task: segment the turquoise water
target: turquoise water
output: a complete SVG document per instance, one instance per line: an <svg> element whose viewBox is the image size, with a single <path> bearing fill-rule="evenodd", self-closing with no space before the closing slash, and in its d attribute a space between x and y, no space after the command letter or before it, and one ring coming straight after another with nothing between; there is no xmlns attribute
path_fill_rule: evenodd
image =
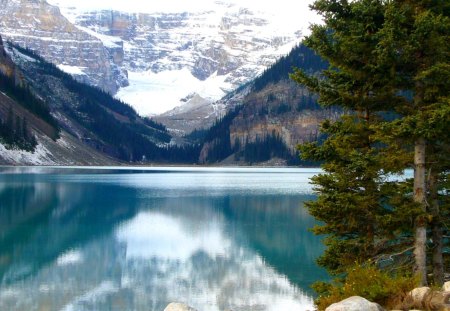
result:
<svg viewBox="0 0 450 311"><path fill-rule="evenodd" d="M326 279L326 273L315 265L315 260L323 250L320 240L308 231L315 223L303 207L305 201L314 199L308 179L319 171L312 169L241 169L179 168L121 169L117 168L0 168L0 310L153 310L162 311L169 302L178 301L186 303L201 311L230 310L312 310L312 292L308 286L316 280Z"/></svg>

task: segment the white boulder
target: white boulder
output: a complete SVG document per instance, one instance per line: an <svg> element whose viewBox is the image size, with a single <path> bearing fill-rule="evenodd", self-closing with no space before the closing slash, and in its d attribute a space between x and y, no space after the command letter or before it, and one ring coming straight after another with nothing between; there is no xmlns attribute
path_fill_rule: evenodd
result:
<svg viewBox="0 0 450 311"><path fill-rule="evenodd" d="M444 292L450 292L450 281L448 281L444 283L443 288L442 288Z"/></svg>
<svg viewBox="0 0 450 311"><path fill-rule="evenodd" d="M412 290L409 294L410 297L411 295L412 300L416 302L421 302L425 301L425 296L427 296L431 291L432 290L428 287L419 287L421 288L416 288Z"/></svg>
<svg viewBox="0 0 450 311"><path fill-rule="evenodd" d="M353 296L341 301L342 302L335 303L329 306L325 311L385 311L382 307L376 303L371 302L364 298L357 296Z"/></svg>

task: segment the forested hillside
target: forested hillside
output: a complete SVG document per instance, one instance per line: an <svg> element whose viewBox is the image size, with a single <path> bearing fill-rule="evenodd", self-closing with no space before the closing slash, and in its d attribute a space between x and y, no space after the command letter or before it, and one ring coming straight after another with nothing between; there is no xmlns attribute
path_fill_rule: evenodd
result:
<svg viewBox="0 0 450 311"><path fill-rule="evenodd" d="M41 99L33 95L28 86L21 78L21 73L16 67L9 57L4 49L2 38L0 36L0 137L0 141L8 150L16 149L34 152L38 143L35 134L35 130L39 130L50 138L54 140L59 137L59 127L56 120L50 113L48 105Z"/></svg>
<svg viewBox="0 0 450 311"><path fill-rule="evenodd" d="M120 161L131 162L157 162L194 163L198 160L199 146L195 144L183 146L170 146L171 137L164 126L148 118L141 118L133 108L99 89L76 81L72 76L59 70L56 66L47 62L34 52L6 42L6 51L3 51L2 68L0 76L0 90L7 96L0 111L0 130L1 140L7 148L22 150L33 152L38 143L33 132L28 129L28 120L14 109L7 107L18 104L32 116L40 119L54 129L53 133L47 133L52 140L58 140L60 130L74 139L80 144Z"/></svg>
<svg viewBox="0 0 450 311"><path fill-rule="evenodd" d="M223 118L219 119L209 131L203 133L205 140L200 158L200 163L216 163L225 160L232 163L254 164L269 161L273 159L282 159L284 164L300 164L295 148L298 143L321 139L317 129L321 121L326 117L334 118L339 113L333 109L324 110L317 104L317 97L304 88L296 84L289 79L289 74L293 72L295 68L301 68L310 74L318 74L329 66L310 49L302 45L298 45L287 55L282 58L251 83L249 87L251 91L245 96L240 105L230 111ZM303 162L304 165L309 165L313 162ZM193 133L198 136L199 132Z"/></svg>
<svg viewBox="0 0 450 311"><path fill-rule="evenodd" d="M328 67L328 63L321 59L314 51L302 44L298 44L288 55L282 57L262 74L253 81L252 91L256 92L261 91L270 84L275 84L281 81L289 78L289 74L293 73L295 68L300 68L306 72L313 74L325 69Z"/></svg>
<svg viewBox="0 0 450 311"><path fill-rule="evenodd" d="M0 91L4 97L8 97L12 101L8 104L3 104L3 109L0 109L0 140L8 149L17 148L29 151L34 151L37 144L35 136L31 131L28 125L28 118L24 115L19 115L16 110L13 110L13 104L17 103L30 113L46 122L54 129L53 136L56 140L59 131L56 120L51 116L47 105L32 95L28 89L15 84L13 78L6 75L0 71Z"/></svg>

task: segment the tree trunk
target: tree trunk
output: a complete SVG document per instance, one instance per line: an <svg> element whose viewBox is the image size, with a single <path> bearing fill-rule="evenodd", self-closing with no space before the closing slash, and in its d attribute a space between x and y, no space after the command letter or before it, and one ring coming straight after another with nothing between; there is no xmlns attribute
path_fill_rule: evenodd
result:
<svg viewBox="0 0 450 311"><path fill-rule="evenodd" d="M429 178L429 199L431 212L433 219L431 224L433 247L433 253L432 257L433 267L433 277L434 285L441 286L444 282L444 274L443 251L443 231L442 222L440 216L440 210L438 198L438 177L436 171L431 171Z"/></svg>
<svg viewBox="0 0 450 311"><path fill-rule="evenodd" d="M415 144L414 162L415 166L414 177L414 201L419 204L424 214L427 210L426 201L426 170L425 162L426 142L424 138L419 138ZM427 222L426 217L421 216L416 219L415 240L414 251L415 263L414 272L420 279L420 285L423 286L427 285L426 253L426 236Z"/></svg>

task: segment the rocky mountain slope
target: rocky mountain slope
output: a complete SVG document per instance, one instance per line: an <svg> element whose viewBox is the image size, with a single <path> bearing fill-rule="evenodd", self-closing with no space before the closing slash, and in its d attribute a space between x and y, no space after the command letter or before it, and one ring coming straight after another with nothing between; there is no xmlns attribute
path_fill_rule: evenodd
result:
<svg viewBox="0 0 450 311"><path fill-rule="evenodd" d="M0 72L21 88L33 104L16 102L13 93L0 95L0 120L17 134L6 134L7 139L1 150L3 163L68 164L72 163L89 164L110 163L116 161L137 162L208 163L249 164L281 159L278 164L284 164L296 162L295 146L302 142L319 139L318 126L323 119L338 117L339 111L324 110L317 105L317 97L288 79L288 74L297 66L314 74L327 67L312 51L301 45L296 47L286 56L280 59L256 79L243 85L212 105L205 106L200 94L193 94L185 98L185 106L177 108L178 118L166 118L165 123L176 129L182 122L187 130L199 129L199 119L204 127L215 122L209 130L200 129L185 138L180 147L172 145L174 141L164 126L149 119L140 117L134 109L97 88L80 83L30 50L8 42L1 50ZM7 150L8 141L17 141L16 146L29 151ZM36 134L37 142L33 141L25 128L28 121L30 132ZM197 111L201 118L192 118L192 111ZM13 114L20 122L11 122ZM214 122L216 115L223 116ZM30 150L38 151L30 154Z"/></svg>
<svg viewBox="0 0 450 311"><path fill-rule="evenodd" d="M31 51L15 45L6 44L0 46L0 87L2 91L0 98L0 124L6 128L0 138L0 163L9 164L105 164L118 163L118 161L135 162L144 160L155 161L171 160L171 156L176 157L183 153L177 148L172 152L169 146L171 138L163 126L152 121L141 117L129 106L113 98L103 91L75 80L70 76ZM37 141L23 142L25 137L34 137Z"/></svg>
<svg viewBox="0 0 450 311"><path fill-rule="evenodd" d="M185 137L180 146L173 145L174 141L163 125L139 116L134 109L96 88L80 83L30 50L9 43L0 49L0 87L3 91L0 95L0 141L3 133L7 133L0 145L0 163L13 164L105 164L121 161L137 163L186 163L255 164L282 165L298 163L295 146L302 142L320 139L319 124L326 118L337 118L340 112L332 109L325 110L318 106L316 97L304 88L289 80L288 75L294 67L299 67L311 73L317 73L328 66L309 49L301 45L293 49L287 56L282 58L255 80L229 94L215 104L228 107L229 112L215 122L211 128L198 130ZM29 131L37 138L36 142L24 138L30 138ZM4 125L10 128L9 132L3 131ZM14 87L20 87L19 92L14 93ZM13 84L12 90L7 88Z"/></svg>
<svg viewBox="0 0 450 311"><path fill-rule="evenodd" d="M0 165L85 165L111 165L117 162L83 143L57 126L54 118L45 113L46 104L37 100L31 102L35 105L30 106L30 98L26 96L27 82L24 73L15 64L6 52L0 36L0 127L6 131L0 131ZM29 141L35 141L30 144L20 144L21 140L17 135L18 130L28 132ZM44 113L32 108L40 103L44 105ZM22 128L17 126L21 120L26 120L26 125L22 124ZM8 80L12 82L13 86L7 85ZM18 92L14 92L14 85L17 87Z"/></svg>

